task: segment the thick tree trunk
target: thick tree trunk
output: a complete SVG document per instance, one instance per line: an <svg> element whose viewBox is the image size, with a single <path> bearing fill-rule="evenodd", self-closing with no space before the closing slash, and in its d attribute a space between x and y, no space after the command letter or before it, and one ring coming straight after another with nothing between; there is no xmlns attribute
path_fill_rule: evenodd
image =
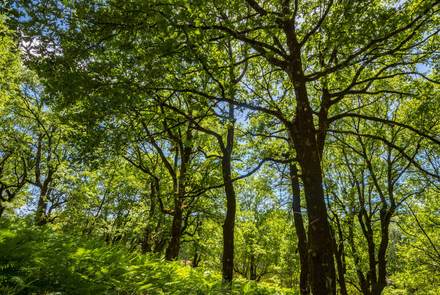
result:
<svg viewBox="0 0 440 295"><path fill-rule="evenodd" d="M302 167L306 199L308 204L309 228L308 232L309 242L309 256L310 278L312 294L317 295L325 295L336 294L335 270L333 256L333 248L325 203L321 176L318 172L318 166L307 174L307 164Z"/></svg>
<svg viewBox="0 0 440 295"><path fill-rule="evenodd" d="M307 237L302 216L301 209L300 187L296 165L290 164L290 174L292 190L292 208L294 216L294 220L296 232L298 239L298 250L300 258L300 294L303 295L310 294L309 270L308 259L308 252Z"/></svg>
<svg viewBox="0 0 440 295"><path fill-rule="evenodd" d="M295 94L297 103L296 114L289 129L297 154L296 157L302 172L302 177L309 221L308 241L310 280L311 292L315 295L331 295L336 294L336 281L335 266L333 256L333 246L328 219L322 180L321 160L317 142L312 109L309 102L306 85L306 81L302 70L301 55L299 51L295 53L296 58L292 60L290 67L292 70L289 74L295 89Z"/></svg>

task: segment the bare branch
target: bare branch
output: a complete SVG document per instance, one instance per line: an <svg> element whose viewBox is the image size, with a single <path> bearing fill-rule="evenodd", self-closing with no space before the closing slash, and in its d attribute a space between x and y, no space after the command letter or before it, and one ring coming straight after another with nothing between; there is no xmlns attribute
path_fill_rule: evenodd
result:
<svg viewBox="0 0 440 295"><path fill-rule="evenodd" d="M404 149L392 143L386 139L378 136L360 133L355 132L351 131L343 131L328 129L324 130L320 130L320 132L322 131L335 133L346 134L354 135L362 137L369 138L380 141L393 148L403 155L408 161L421 171L426 174L437 179L440 179L440 175L437 175L426 170L426 169L422 168L420 164L415 161L412 157L405 153Z"/></svg>
<svg viewBox="0 0 440 295"><path fill-rule="evenodd" d="M307 41L320 27L324 21L328 14L333 4L334 0L330 0L330 2L327 6L326 10L318 22L313 29L306 34L303 39L300 43L300 47L302 47Z"/></svg>
<svg viewBox="0 0 440 295"><path fill-rule="evenodd" d="M365 120L378 122L386 124L390 126L398 126L409 130L423 137L428 139L437 144L440 145L440 141L433 137L409 125L401 123L391 120L368 116L364 115L356 114L350 114L346 113L346 114L337 115L331 118L329 118L329 122L331 123L338 120L343 118L348 117L363 119Z"/></svg>

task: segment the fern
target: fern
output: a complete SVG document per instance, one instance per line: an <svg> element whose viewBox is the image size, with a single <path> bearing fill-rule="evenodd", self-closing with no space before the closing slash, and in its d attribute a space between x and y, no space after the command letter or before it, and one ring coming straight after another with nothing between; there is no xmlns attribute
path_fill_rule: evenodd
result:
<svg viewBox="0 0 440 295"><path fill-rule="evenodd" d="M176 262L166 262L163 258L152 254L140 255L130 252L126 247L115 245L109 246L101 241L84 237L80 235L58 232L49 226L35 228L30 221L22 220L9 221L0 220L0 293L11 294L42 294L49 293L86 295L91 294L172 294L181 295L193 294L197 295L224 294L227 290L222 289L220 273L206 272L202 269L194 269L189 266L183 266ZM282 290L274 286L243 280L235 280L233 294L296 294L290 290Z"/></svg>

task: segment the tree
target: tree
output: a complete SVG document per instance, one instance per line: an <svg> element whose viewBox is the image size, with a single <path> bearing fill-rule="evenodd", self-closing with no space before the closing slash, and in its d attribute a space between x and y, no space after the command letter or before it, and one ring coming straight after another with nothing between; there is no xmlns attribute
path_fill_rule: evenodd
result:
<svg viewBox="0 0 440 295"><path fill-rule="evenodd" d="M336 275L332 249L333 245L324 194L321 163L328 133L356 132L343 124L345 118L355 117L368 122L383 122L385 126L396 125L439 144L430 132L423 132L404 121L395 121L373 114L363 115L358 112L389 100L397 103L415 93L404 87L417 76L432 82L432 79L417 70L419 64L430 64L438 52L438 9L440 1L403 1L396 5L387 1L269 1L262 4L252 0L239 0L226 3L219 2L181 1L165 5L160 0L141 3L107 1L104 6L91 0L70 4L47 0L34 2L29 11L32 26L26 26L26 32L30 38L40 38L41 42L35 49L44 59L34 56L29 64L45 77L52 90L64 92L60 104L78 103L80 97L83 104L92 101L97 93L107 101L120 102L115 95L133 93L132 97L158 92L166 94L177 93L192 93L201 104L211 101L224 102L272 115L286 128L295 150L295 158L300 168L298 175L303 182L308 218L308 258L311 293L316 294L336 294ZM231 98L218 94L225 90L215 81L231 67L217 65L223 63L224 43L232 39L238 46L249 46L249 53L241 56L239 64L248 59L251 75L244 81L248 86L250 96ZM277 71L278 82L270 91L279 89L288 95L272 96L259 86L257 73L267 75ZM379 136L374 138L394 148L415 166L421 166L402 149L394 146ZM350 100L361 100L361 108L350 108ZM200 73L211 79L194 79ZM62 24L56 18L65 20ZM373 137L363 133L363 137ZM209 87L200 87L204 83Z"/></svg>
<svg viewBox="0 0 440 295"><path fill-rule="evenodd" d="M16 49L16 45L13 39L13 32L6 27L5 22L5 16L0 13L0 41L2 45L0 49L0 116L1 120L0 125L0 134L1 138L0 147L0 217L8 207L25 188L28 169L28 160L22 144L22 134L13 127L16 122L11 114L13 108L15 96L18 94L20 82L23 72L20 56Z"/></svg>
<svg viewBox="0 0 440 295"><path fill-rule="evenodd" d="M22 194L26 187L27 181L28 166L29 160L23 153L23 150L19 148L17 152L17 143L13 138L3 135L4 143L1 143L0 156L1 154L0 167L0 218L8 207L8 203L10 204L14 202L19 195ZM11 144L16 143L13 148Z"/></svg>
<svg viewBox="0 0 440 295"><path fill-rule="evenodd" d="M165 113L164 107L156 109L162 116L156 126L150 119L147 124L146 119L140 111L135 110L135 117L134 124L139 124L141 127L141 131L135 131L136 144L125 158L132 164L147 175L150 178L152 199L157 199L160 209L164 214L171 215L173 219L168 247L166 251L166 258L169 260L174 260L178 258L180 247L180 241L183 232L186 227L183 223L187 223L190 217L192 204L195 199L188 196L197 186L195 182L195 167L202 167L196 156L194 132L191 127L191 123L186 123L184 118L183 121L176 120ZM171 209L166 207L164 203L163 197L167 195L171 197ZM202 170L198 172L207 177L206 173ZM164 179L164 173L167 174L165 183L160 179ZM168 183L172 183L172 187L167 189ZM203 176L199 179L204 182Z"/></svg>
<svg viewBox="0 0 440 295"><path fill-rule="evenodd" d="M0 107L3 112L6 104L12 99L19 89L20 81L19 80L23 73L20 54L17 49L17 45L14 39L14 32L7 27L5 23L7 18L4 14L0 14L0 30L1 36L0 38L2 45L0 49L0 68L1 72L0 81L0 92L1 102Z"/></svg>
<svg viewBox="0 0 440 295"><path fill-rule="evenodd" d="M392 287L390 294L401 292L420 292L428 294L430 293L434 294L439 291L438 278L437 274L440 252L437 232L439 223L439 218L437 212L437 202L430 198L435 194L436 189L426 191L421 197L425 200L422 206L415 204L417 202L409 202L405 208L403 208L405 214L401 214L396 221L396 226L395 233L392 237L393 244L396 245L396 258L393 270L390 276Z"/></svg>
<svg viewBox="0 0 440 295"><path fill-rule="evenodd" d="M272 180L273 174L266 170L259 173L258 178L254 176L248 178L244 181L237 182L237 191L240 198L237 223L238 249L236 254L237 260L235 267L236 272L249 279L259 281L264 277L267 277L272 274L277 274L281 263L282 252L286 246L286 236L288 233L290 223L287 217L288 211L280 204L273 190Z"/></svg>

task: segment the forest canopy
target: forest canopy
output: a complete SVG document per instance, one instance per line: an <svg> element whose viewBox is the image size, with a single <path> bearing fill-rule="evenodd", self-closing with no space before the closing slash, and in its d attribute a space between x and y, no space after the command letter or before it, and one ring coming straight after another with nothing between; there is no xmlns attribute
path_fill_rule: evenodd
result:
<svg viewBox="0 0 440 295"><path fill-rule="evenodd" d="M439 294L439 248L440 110L439 103L440 1L428 0L385 1L319 0L144 1L88 0L12 0L2 3L0 23L0 111L0 291L15 294L88 294L303 294Z"/></svg>

